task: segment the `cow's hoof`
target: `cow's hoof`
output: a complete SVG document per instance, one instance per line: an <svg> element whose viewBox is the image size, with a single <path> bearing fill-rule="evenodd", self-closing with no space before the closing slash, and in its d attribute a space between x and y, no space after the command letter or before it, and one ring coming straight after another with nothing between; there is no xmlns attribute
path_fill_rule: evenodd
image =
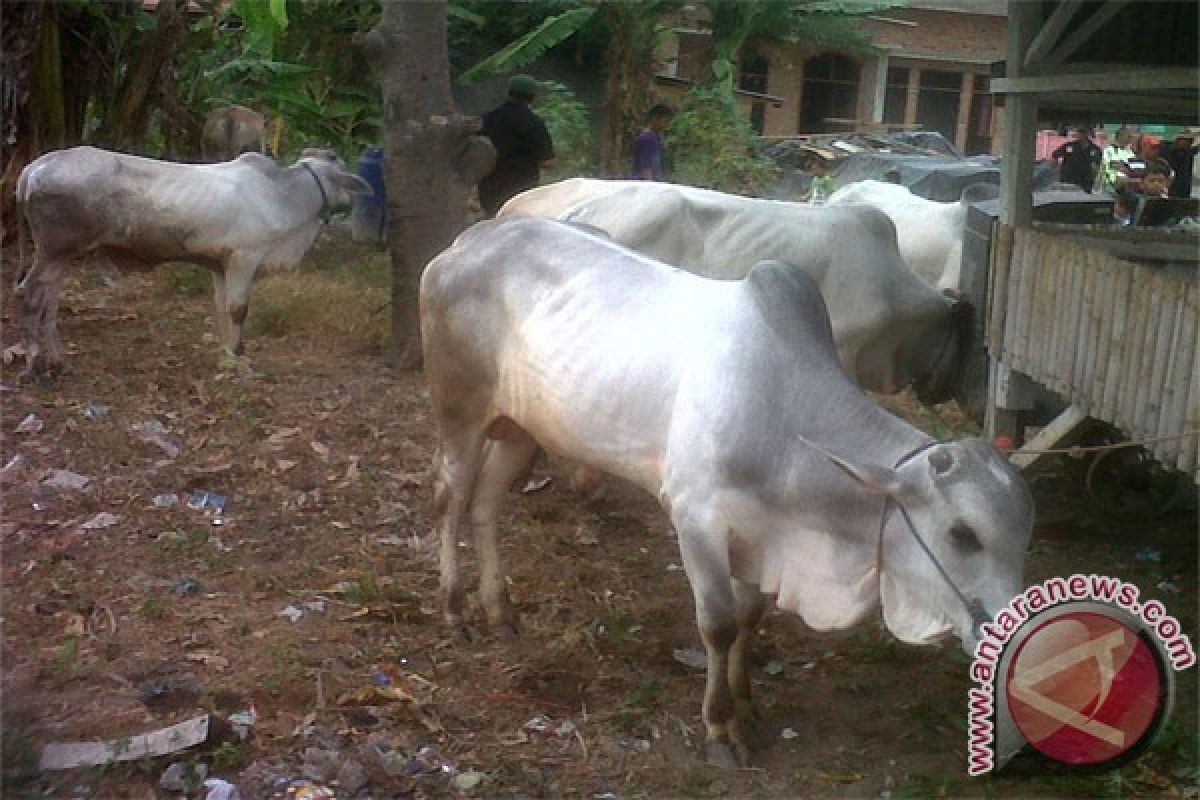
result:
<svg viewBox="0 0 1200 800"><path fill-rule="evenodd" d="M724 769L735 769L749 765L749 760L746 748L738 743L711 740L705 743L705 760L708 765Z"/></svg>

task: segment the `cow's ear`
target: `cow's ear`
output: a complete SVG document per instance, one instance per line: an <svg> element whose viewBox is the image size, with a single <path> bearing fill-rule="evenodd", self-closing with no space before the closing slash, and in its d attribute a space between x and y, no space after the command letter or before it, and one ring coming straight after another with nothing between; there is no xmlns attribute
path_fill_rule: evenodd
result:
<svg viewBox="0 0 1200 800"><path fill-rule="evenodd" d="M373 189L367 182L358 176L350 173L340 172L335 174L332 181L336 187L350 194L362 194L373 195Z"/></svg>
<svg viewBox="0 0 1200 800"><path fill-rule="evenodd" d="M902 487L901 479L895 470L881 465L857 463L849 458L802 437L803 442L819 451L836 465L869 490L883 494L894 495L899 493Z"/></svg>

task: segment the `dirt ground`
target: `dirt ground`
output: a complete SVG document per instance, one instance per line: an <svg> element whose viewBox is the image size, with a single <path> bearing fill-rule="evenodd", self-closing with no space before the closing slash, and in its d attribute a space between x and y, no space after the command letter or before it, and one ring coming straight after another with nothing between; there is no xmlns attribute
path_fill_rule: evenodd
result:
<svg viewBox="0 0 1200 800"><path fill-rule="evenodd" d="M344 340L333 327L292 336L287 309L253 309L247 352L253 372L218 368L208 290L185 271L124 275L91 264L72 275L63 304L61 326L68 349L66 372L51 386L20 382L20 358L3 367L0 463L21 459L3 472L2 564L4 797L107 798L179 797L157 786L167 764L180 762L237 784L245 798L289 797L288 783L307 774L343 797L412 798L455 797L1197 797L1197 673L1180 675L1173 720L1148 754L1118 770L1080 776L1024 755L997 776L970 780L965 772L967 663L955 644L922 649L899 645L874 623L841 635L816 635L780 612L769 615L755 653L754 687L771 735L750 769L731 772L706 767L697 757L704 675L676 654L698 646L691 600L673 536L651 497L612 481L599 499L583 502L569 490L566 464L549 464L550 486L513 499L504 517L503 551L523 626L519 640L454 643L436 612L436 553L428 540L432 433L422 376L387 370L375 344ZM1197 642L1197 536L1194 495L1167 514L1115 515L1082 492L1083 463L1062 456L1031 476L1039 514L1026 582L1078 571L1120 576L1161 599ZM251 709L255 719L246 740L227 730L202 747L113 766L38 774L37 757L45 743L129 737L208 713L221 720ZM302 271L329 282L327 313L360 321L372 311L337 305L358 284L328 264L383 257L335 238ZM938 437L972 432L951 405L930 411L903 394L888 405ZM13 297L4 291L2 346L19 341ZM226 497L220 517L186 504L198 489ZM47 489L56 469L90 479L83 489Z"/></svg>

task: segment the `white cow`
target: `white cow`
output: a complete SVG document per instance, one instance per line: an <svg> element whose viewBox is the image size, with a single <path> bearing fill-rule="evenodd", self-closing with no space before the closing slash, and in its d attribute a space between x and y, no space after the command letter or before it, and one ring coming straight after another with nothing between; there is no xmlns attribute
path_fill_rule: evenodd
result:
<svg viewBox="0 0 1200 800"><path fill-rule="evenodd" d="M866 180L842 186L829 197L828 205L867 205L881 210L891 218L896 228L900 253L911 268L931 285L951 297L958 298L962 293L961 276L962 246L968 205L964 202L937 202L915 195L904 186L875 180Z"/></svg>
<svg viewBox="0 0 1200 800"><path fill-rule="evenodd" d="M525 472L539 447L633 482L658 498L676 530L708 659L703 711L709 760L719 764L746 763L748 727L754 720L745 652L768 598L819 630L846 628L862 620L881 604L888 628L904 642L924 643L952 632L972 651L979 607L994 614L1021 588L1022 559L1032 526L1032 498L1019 476L996 449L980 439L941 444L878 406L847 377L839 364L818 285L803 271L774 261L757 264L741 282L708 280L635 253L598 234L545 218L512 217L475 225L428 265L421 283L421 319L425 364L439 440L435 504L441 515L441 580L447 623L461 626L465 591L458 567L458 545L468 523L473 526L481 565L480 598L490 626L506 629L516 624L496 546L498 505L511 483Z"/></svg>
<svg viewBox="0 0 1200 800"><path fill-rule="evenodd" d="M884 214L867 208L828 208L738 196L692 187L641 181L611 181L576 178L529 190L511 199L500 211L500 217L522 214L554 218L601 228L618 242L653 257L704 276L723 279L741 279L756 262L773 258L800 267L817 280L828 306L839 355L848 372L866 389L892 394L913 383L923 401L936 404L951 397L969 311L929 287L903 262L897 249L895 230Z"/></svg>
<svg viewBox="0 0 1200 800"><path fill-rule="evenodd" d="M306 156L287 169L261 154L247 154L227 163L196 165L165 162L85 146L47 153L28 165L18 177L17 196L35 244L34 260L21 281L26 357L31 374L56 369L61 364L62 350L57 331L57 308L65 269L73 259L91 253L107 253L125 265L148 267L171 261L187 261L212 269L218 334L231 353L240 353L250 286L258 268L293 267L308 252L320 228L322 213L348 204L353 193L370 193L369 184L347 171L333 153Z"/></svg>

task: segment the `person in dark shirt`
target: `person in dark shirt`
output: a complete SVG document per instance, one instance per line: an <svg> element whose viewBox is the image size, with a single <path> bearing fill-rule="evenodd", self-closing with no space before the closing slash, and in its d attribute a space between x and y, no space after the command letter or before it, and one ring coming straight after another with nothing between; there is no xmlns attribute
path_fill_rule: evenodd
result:
<svg viewBox="0 0 1200 800"><path fill-rule="evenodd" d="M1187 198L1191 196L1194 162L1197 151L1195 136L1200 129L1194 128L1186 128L1176 134L1173 143L1163 151L1163 158L1173 170L1174 176L1169 189L1169 197Z"/></svg>
<svg viewBox="0 0 1200 800"><path fill-rule="evenodd" d="M497 152L496 165L492 172L481 180L478 187L480 203L488 218L493 217L502 205L514 195L538 185L540 169L553 163L555 154L552 140L544 122L529 108L539 90L538 82L529 75L516 75L509 81L508 100L482 117L483 132L491 141Z"/></svg>
<svg viewBox="0 0 1200 800"><path fill-rule="evenodd" d="M1076 184L1085 191L1090 193L1095 183L1097 171L1102 161L1103 154L1100 148L1091 141L1091 129L1082 126L1074 129L1074 138L1057 148L1051 155L1055 162L1060 162L1060 181Z"/></svg>
<svg viewBox="0 0 1200 800"><path fill-rule="evenodd" d="M663 135L675 112L668 106L659 104L651 108L646 117L646 126L634 141L632 160L632 177L635 179L661 181L666 179L666 171L664 163L664 152Z"/></svg>

